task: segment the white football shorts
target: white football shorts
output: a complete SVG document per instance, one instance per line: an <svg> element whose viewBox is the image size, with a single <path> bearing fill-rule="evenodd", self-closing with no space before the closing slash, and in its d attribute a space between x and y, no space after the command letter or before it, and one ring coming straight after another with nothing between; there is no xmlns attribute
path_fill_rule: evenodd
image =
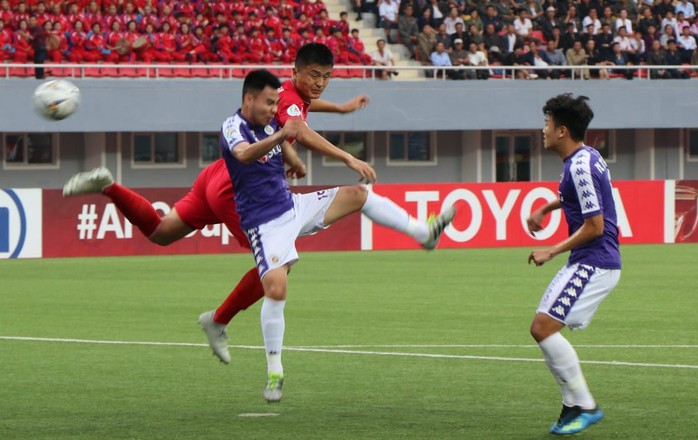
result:
<svg viewBox="0 0 698 440"><path fill-rule="evenodd" d="M251 228L245 231L251 246L260 277L263 278L268 271L287 265L291 265L298 261L298 254L294 244L298 237L310 235L328 227L323 224L324 215L336 196L338 187L305 194L293 194L293 208L280 216L255 228Z"/></svg>
<svg viewBox="0 0 698 440"><path fill-rule="evenodd" d="M617 284L620 278L621 269L603 269L584 264L565 265L556 275L551 282L543 295L537 310L538 313L544 313L563 323L572 330L583 329L588 326L600 304Z"/></svg>

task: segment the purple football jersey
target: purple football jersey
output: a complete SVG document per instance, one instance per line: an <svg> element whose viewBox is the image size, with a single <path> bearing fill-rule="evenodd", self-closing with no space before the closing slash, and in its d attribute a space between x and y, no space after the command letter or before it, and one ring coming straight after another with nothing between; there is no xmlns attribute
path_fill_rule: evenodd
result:
<svg viewBox="0 0 698 440"><path fill-rule="evenodd" d="M604 231L601 236L572 250L569 259L569 264L580 263L607 269L621 269L618 235L617 218L610 177L607 165L597 150L585 145L576 150L573 154L564 159L564 167L562 176L559 186L559 197L571 235L583 225L585 219L602 213L604 220Z"/></svg>
<svg viewBox="0 0 698 440"><path fill-rule="evenodd" d="M246 230L260 225L278 217L285 212L293 208L292 196L286 180L281 146L277 145L266 155L250 164L244 164L237 160L232 153L233 149L243 141L252 144L270 136L280 129L276 120L272 120L268 126L255 126L246 121L239 109L235 114L224 121L220 134L220 139L222 154L232 181L235 195L236 208L240 216L242 228Z"/></svg>

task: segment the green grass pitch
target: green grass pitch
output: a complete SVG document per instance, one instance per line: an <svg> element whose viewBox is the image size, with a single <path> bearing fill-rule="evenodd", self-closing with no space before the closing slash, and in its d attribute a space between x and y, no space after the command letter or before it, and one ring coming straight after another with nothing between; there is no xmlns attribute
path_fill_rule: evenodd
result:
<svg viewBox="0 0 698 440"><path fill-rule="evenodd" d="M562 256L540 268L525 264L530 249L468 249L427 252L304 253L291 274L286 316L284 400L271 406L261 396L266 370L257 305L237 316L228 328L233 362L226 366L214 360L196 321L200 312L216 307L252 263L251 255L237 255L17 260L0 262L0 439L544 439L560 408L559 391L527 329L544 288L565 260ZM587 331L565 333L586 363L582 365L593 393L606 413L606 419L581 435L588 439L693 439L697 437L698 369L698 245L624 246L624 268L620 284L602 305ZM24 340L11 337L191 344L169 345L109 344Z"/></svg>

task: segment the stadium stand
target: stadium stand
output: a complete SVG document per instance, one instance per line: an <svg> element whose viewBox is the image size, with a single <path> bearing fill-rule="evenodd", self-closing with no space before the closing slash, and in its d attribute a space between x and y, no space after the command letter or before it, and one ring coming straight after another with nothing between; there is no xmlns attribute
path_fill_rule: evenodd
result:
<svg viewBox="0 0 698 440"><path fill-rule="evenodd" d="M299 46L312 41L327 44L335 55L338 67L335 76L341 78L366 77L366 70L341 67L366 65L429 66L438 43L443 43L448 56L439 65L482 67L472 74L433 75L453 79L480 79L509 77L523 79L558 79L575 75L590 78L634 78L648 73L628 66L649 65L677 66L651 72L652 78L685 78L696 75L681 66L698 65L696 46L698 27L693 0L649 0L629 1L606 0L524 0L520 1L428 0L244 0L232 1L72 0L66 1L0 0L0 63L72 63L72 67L52 67L47 74L58 77L76 75L75 63L86 63L77 74L92 77L169 77L224 78L245 76L245 65L290 65ZM35 76L34 69L12 66L4 70L3 76ZM401 79L415 79L426 71L402 71ZM367 74L388 80L396 75L386 70ZM595 68L564 69L570 64ZM278 68L279 75L288 75L290 70ZM158 69L140 67L162 65ZM583 47L574 48L577 40ZM384 39L390 44L379 46Z"/></svg>

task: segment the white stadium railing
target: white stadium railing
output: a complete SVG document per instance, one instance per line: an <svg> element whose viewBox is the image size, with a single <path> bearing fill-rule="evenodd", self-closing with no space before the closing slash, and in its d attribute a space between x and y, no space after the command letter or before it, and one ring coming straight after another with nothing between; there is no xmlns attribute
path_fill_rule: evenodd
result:
<svg viewBox="0 0 698 440"><path fill-rule="evenodd" d="M26 75L17 75L14 69L24 69L45 68L47 76L58 76L72 78L89 78L117 79L108 75L96 75L89 73L89 69L137 69L143 72L139 79L183 78L174 74L163 75L163 71L173 72L177 70L195 69L208 72L207 78L229 79L239 77L232 74L241 70L245 72L257 69L268 69L276 73L290 70L293 65L234 65L212 64L138 64L124 63L120 64L102 63L49 63L39 64L17 63L0 63L0 78L13 78ZM427 66L380 66L338 65L334 68L346 71L361 71L361 76L353 76L354 79L374 79L379 76L376 72L388 69L399 72L416 71L424 73L424 78L447 80L446 71L487 70L497 75L497 79L516 79L516 71L559 70L567 73L566 79L577 80L585 80L583 72L604 69L609 71L638 70L637 79L651 79L650 71L672 70L698 72L698 66L688 65L670 65L594 66L505 66L501 65L445 67ZM52 75L51 69L61 69L61 75Z"/></svg>

